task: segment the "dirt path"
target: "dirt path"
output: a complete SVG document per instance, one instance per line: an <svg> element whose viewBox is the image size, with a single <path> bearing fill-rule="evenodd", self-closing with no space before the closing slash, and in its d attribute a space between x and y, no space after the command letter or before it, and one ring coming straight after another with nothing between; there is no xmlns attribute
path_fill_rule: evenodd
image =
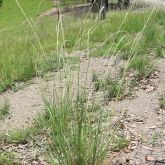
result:
<svg viewBox="0 0 165 165"><path fill-rule="evenodd" d="M125 110L127 111L127 115L124 121L125 129L125 134L128 138L130 140L130 144L127 148L116 154L117 155L115 159L113 158L116 165L122 164L137 165L150 164L154 165L156 162L160 162L164 160L165 156L165 111L160 111L158 102L159 92L165 92L165 59L162 59L158 64L158 68L159 72L157 78L154 77L150 79L150 83L145 85L146 89L137 89L137 96L133 99L126 99L122 101L110 102L107 108L110 109L115 109L118 114ZM43 94L51 97L53 90L59 91L61 94L66 87L66 83L70 80L72 83L72 88L74 93L77 83L78 77L77 70L72 69L78 66L76 65L64 69L59 72L47 74L45 79L39 78L35 78L31 81L32 83L23 89L16 92L8 91L0 95L0 103L3 103L4 98L8 98L11 104L10 111L10 115L2 121L0 121L0 133L10 131L14 129L18 130L31 125L39 113L43 112L44 106L43 107L42 92ZM80 56L81 61L80 66L80 80L82 88L86 82L85 86L87 91L92 94L92 90L93 86L92 77L94 71L99 71L99 76L106 75L110 70L112 75L117 74L119 69L120 69L119 65L114 65L117 58L91 58L90 61L86 58L86 53L80 51L74 52L74 56ZM26 147L19 148L20 154L24 154L25 150L29 155L29 151L33 156L32 148L27 149ZM122 61L120 61L120 65L124 65ZM153 85L157 87L153 90ZM14 148L17 150L19 146ZM95 93L94 96L98 96Z"/></svg>
<svg viewBox="0 0 165 165"><path fill-rule="evenodd" d="M82 4L84 5L79 5L71 7L69 7L58 9L57 7L53 7L53 8L41 14L39 17L40 18L47 16L59 15L57 14L61 13L59 14L72 13L79 13L79 14L83 13L87 13L90 9L90 5L88 4Z"/></svg>
<svg viewBox="0 0 165 165"><path fill-rule="evenodd" d="M87 5L82 4L84 5L79 5L72 7L63 8L59 10L57 7L52 7L54 8L50 9L47 11L41 14L39 17L40 18L47 16L58 15L60 11L60 14L69 13L76 13L77 15L77 12L80 16L83 13L87 13L90 9L90 7L91 9L90 4L85 4ZM156 5L158 7L163 7L164 9L165 5L165 0L131 0L131 3L134 4L148 4L154 6ZM57 1L55 0L53 2L56 6Z"/></svg>
<svg viewBox="0 0 165 165"><path fill-rule="evenodd" d="M145 165L147 164L152 165L157 164L161 165L165 164L165 110L160 110L158 100L160 93L165 93L165 58L158 63L158 67L159 71L158 78L151 80L158 87L155 91L147 92L143 90L138 91L138 97L131 100L124 100L114 104L114 106L111 102L109 106L113 106L118 112L119 111L127 110L127 117L124 122L125 124L125 131L131 142L129 147L121 152L116 156L115 164L120 164Z"/></svg>
<svg viewBox="0 0 165 165"><path fill-rule="evenodd" d="M78 81L77 75L78 75L77 71L69 70L71 69L67 68L60 71L61 72L51 73L46 75L46 79L39 78L35 78L31 80L31 84L26 87L23 89L16 92L10 91L8 91L0 95L0 104L3 104L4 100L4 98L8 99L10 103L10 115L0 122L0 132L6 132L14 129L18 130L31 125L39 113L43 111L44 107L43 104L42 93L44 93L44 95L51 96L53 90L57 90L58 91L63 92L63 89L66 88L66 82L71 81L73 87L77 86L77 79ZM86 58L81 57L80 70L80 76L81 74L80 81L82 86L86 83L86 88L90 89L92 85L91 83L93 71L97 71L99 67L99 73L103 73L108 72L111 67L111 65L107 67L109 63L111 63L110 59L95 58L91 58L89 62ZM80 52L76 52L75 54L76 56L81 53ZM113 67L112 72L116 71L115 67ZM101 62L102 64L101 68L98 66L100 66ZM88 69L88 76L87 73L87 67ZM62 80L59 79L62 78ZM88 67L89 64L89 69ZM78 66L73 66L76 67Z"/></svg>
<svg viewBox="0 0 165 165"><path fill-rule="evenodd" d="M135 1L135 3L139 2L137 3L144 3L154 5L163 6L161 5L165 6L165 0L132 0L133 4Z"/></svg>

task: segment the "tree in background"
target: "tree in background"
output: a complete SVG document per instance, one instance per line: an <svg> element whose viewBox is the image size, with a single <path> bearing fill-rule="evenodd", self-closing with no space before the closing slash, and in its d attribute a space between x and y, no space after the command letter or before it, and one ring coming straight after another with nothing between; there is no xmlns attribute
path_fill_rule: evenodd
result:
<svg viewBox="0 0 165 165"><path fill-rule="evenodd" d="M92 5L92 11L95 13L99 13L100 12L101 19L105 19L106 17L106 10L108 10L108 0L93 0L91 1Z"/></svg>
<svg viewBox="0 0 165 165"><path fill-rule="evenodd" d="M0 0L0 8L2 6L3 2L3 0Z"/></svg>
<svg viewBox="0 0 165 165"><path fill-rule="evenodd" d="M129 7L130 3L130 0L118 0L118 5L119 7L124 9L128 7Z"/></svg>

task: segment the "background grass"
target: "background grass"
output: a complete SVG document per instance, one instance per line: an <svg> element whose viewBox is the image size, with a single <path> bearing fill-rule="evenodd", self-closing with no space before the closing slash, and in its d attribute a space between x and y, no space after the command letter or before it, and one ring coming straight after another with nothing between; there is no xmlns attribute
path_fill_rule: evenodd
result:
<svg viewBox="0 0 165 165"><path fill-rule="evenodd" d="M26 21L24 17L15 0L4 0L2 7L0 9L0 29L6 28L10 27L14 25L15 26L19 25L25 21ZM18 0L18 1L22 7L28 18L34 18L40 14L44 11L45 11L52 7L53 5L51 1L52 0Z"/></svg>
<svg viewBox="0 0 165 165"><path fill-rule="evenodd" d="M59 59L64 56L63 50L70 52L78 49L95 48L95 50L90 54L93 56L109 56L114 55L117 53L122 55L123 59L127 59L134 54L149 54L151 50L156 48L155 53L157 53L159 57L163 57L162 46L164 46L165 37L165 33L163 29L164 23L164 11L154 11L148 21L151 11L136 12L118 11L109 12L106 21L95 21L89 16L83 22L81 18L75 19L74 17L65 15L59 23L56 17L49 17L41 19L36 19L37 14L51 7L52 5L51 1L44 0L31 1L33 0L25 1L19 1L24 11L29 19L29 22L26 21L15 1L5 0L3 6L0 11L0 28L1 26L0 38L0 92L14 85L15 81L25 81L34 76L43 74L48 71L59 69ZM141 32L146 23L146 28L141 35ZM138 42L134 42L136 38L138 38Z"/></svg>
<svg viewBox="0 0 165 165"><path fill-rule="evenodd" d="M30 21L32 26L25 22L25 24L0 33L1 42L0 43L0 91L2 91L13 85L15 81L24 81L38 74L44 71L49 71L57 68L60 57L64 55L61 50L72 51L77 49L92 48L96 48L97 53L94 52L90 55L99 56L112 55L116 53L123 54L123 56L126 60L131 54L137 54L140 50L143 55L143 53L148 54L151 49L150 48L160 47L165 42L165 34L162 23L164 11L155 11L148 23L145 30L139 40L139 42L133 46L134 39L140 34L149 16L151 11L139 12L130 12L127 16L124 22L123 21L127 11L116 11L110 13L105 21L95 21L88 17L83 23L81 19L76 19L73 17L67 16L63 17L61 22L57 22L57 18L51 17ZM7 16L1 20L0 25L6 25L1 22L10 22ZM13 16L21 21L23 16L17 17L17 13ZM7 13L7 11L2 8L1 12ZM130 52L132 46L134 47L133 52ZM31 12L31 14L33 17L35 12ZM15 20L16 24L20 21ZM32 2L31 6L35 6ZM39 7L35 7L36 11ZM122 26L119 25L123 22ZM35 31L37 38L34 34Z"/></svg>

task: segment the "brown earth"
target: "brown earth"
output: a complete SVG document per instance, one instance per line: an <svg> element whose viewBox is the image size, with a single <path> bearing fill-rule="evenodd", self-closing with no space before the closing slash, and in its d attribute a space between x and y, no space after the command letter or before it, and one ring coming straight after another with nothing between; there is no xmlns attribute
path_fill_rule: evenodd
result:
<svg viewBox="0 0 165 165"><path fill-rule="evenodd" d="M109 153L110 160L113 160L113 164L120 165L128 164L131 165L161 165L165 164L165 110L159 108L158 100L160 93L165 93L165 59L161 59L157 64L158 71L148 80L143 80L140 84L139 88L135 88L136 97L130 99L126 98L121 101L112 101L107 104L109 105L103 105L108 109L115 109L117 115L125 111L126 116L123 120L124 128L124 133L130 142L129 146L120 152ZM7 133L8 131L22 129L31 126L39 113L43 112L44 106L42 98L43 94L51 97L53 91L57 90L60 94L65 90L67 81L71 81L74 90L76 88L78 76L77 65L73 65L69 66L66 66L58 72L46 74L44 78L35 78L29 81L30 84L15 92L10 90L0 95L0 105L4 103L4 98L7 98L10 102L10 115L0 122L0 133ZM124 65L123 61L120 61L116 58L92 58L88 59L88 52L78 51L70 56L80 56L80 82L82 87L85 86L90 98L95 97L101 104L102 100L102 93L93 93L93 87L92 76L94 71L99 73L100 76L106 75L110 70L112 74L117 74L120 66ZM33 149L33 145L27 149L28 147L24 145L15 146L11 144L10 146L0 146L5 151L19 150L19 155L24 156L23 160L26 161L27 157L31 160L34 156ZM165 3L163 0L156 1L152 0L152 4L156 3L161 5ZM43 143L47 143L43 139L39 138L39 142L44 141ZM41 145L41 151L42 149L43 145ZM27 155L31 153L31 156Z"/></svg>
<svg viewBox="0 0 165 165"><path fill-rule="evenodd" d="M113 106L117 111L122 111L126 110L127 116L124 121L126 134L130 140L130 145L124 150L117 154L116 160L116 164L125 164L140 165L153 164L151 165L158 164L165 164L165 110L159 108L158 99L161 93L165 93L165 59L159 61L158 66L159 73L157 78L150 79L152 83L156 88L154 90L153 86L149 86L152 84L147 84L148 89L142 90L137 90L137 97L131 100L124 100L113 104L111 102L109 106Z"/></svg>
<svg viewBox="0 0 165 165"><path fill-rule="evenodd" d="M139 164L156 164L154 163L164 161L165 155L165 110L159 109L158 99L160 94L161 93L165 92L165 59L161 59L157 64L159 70L148 80L143 80L138 88L135 88L136 97L130 99L126 98L120 101L112 101L107 104L102 104L103 99L102 93L96 92L98 93L93 92L93 87L92 76L94 71L99 73L97 75L103 76L111 72L112 75L117 74L120 68L124 63L121 59L121 61L114 57L112 58L90 58L90 61L87 57L87 52L78 51L71 55L74 56L80 56L80 84L82 88L85 86L90 98L95 97L101 104L105 106L105 109L115 109L117 117L120 113L126 112L126 116L123 120L124 126L124 132L130 143L128 147L121 151L116 153L110 153L110 158L114 160L114 164L130 164L134 165ZM73 94L76 90L78 77L78 71L73 69L78 65L68 66L58 72L46 74L45 79L41 78L35 78L31 80L31 84L16 92L10 91L1 94L0 98L1 104L4 98L8 98L11 104L10 115L1 122L0 132L6 132L25 128L31 125L38 114L38 113L43 112L43 104L42 95L50 96L51 97L54 90L62 92L65 90L67 81L72 81ZM11 146L14 150L19 150L19 154L21 155L26 152L27 154L23 160L26 161L26 158L31 159L34 154L32 147L27 150L27 146L22 145L16 146L10 145L2 148L6 151L11 150ZM43 146L40 150L44 150L44 145L40 145ZM29 154L33 154L29 158Z"/></svg>
<svg viewBox="0 0 165 165"><path fill-rule="evenodd" d="M73 68L66 67L58 72L47 74L45 79L41 78L35 78L31 80L30 81L31 84L16 92L11 91L11 90L4 93L0 95L0 102L2 105L4 101L4 97L10 101L10 115L0 122L1 128L0 126L0 131L2 132L6 132L14 129L18 130L31 125L38 114L38 113L42 112L43 108L43 102L42 98L43 94L48 93L45 95L51 95L53 89L62 91L63 92L64 87L65 88L68 81L71 81L73 87L77 86L78 75L77 71L72 71L71 69ZM85 58L81 57L80 70L80 78L81 86L86 86L86 88L91 89L92 84L91 83L92 75L95 70L95 72L99 71L99 73L104 74L104 73L109 71L110 67L111 68L111 72L116 72L116 67L112 66L112 61L109 60L111 59L95 58L90 58L90 61ZM83 53L80 51L73 53L78 56L78 55ZM63 80L60 80L61 76ZM79 67L77 66L71 66L74 67ZM114 60L113 57L112 60ZM88 69L88 74L87 72Z"/></svg>

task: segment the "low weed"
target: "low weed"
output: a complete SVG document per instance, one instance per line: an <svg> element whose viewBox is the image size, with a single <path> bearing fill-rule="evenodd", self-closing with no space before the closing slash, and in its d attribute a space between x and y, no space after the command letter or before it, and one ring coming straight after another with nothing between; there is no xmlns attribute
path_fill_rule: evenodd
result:
<svg viewBox="0 0 165 165"><path fill-rule="evenodd" d="M8 114L9 114L10 107L10 103L8 99L5 98L4 101L5 102L1 105L0 110L0 119L2 119Z"/></svg>
<svg viewBox="0 0 165 165"><path fill-rule="evenodd" d="M161 109L165 109L165 94L161 94L163 95L160 95L159 100L159 106Z"/></svg>
<svg viewBox="0 0 165 165"><path fill-rule="evenodd" d="M95 48L92 52L91 50L90 56L95 57L104 57L102 56L106 57L110 57L113 53L114 49L113 50L112 45L108 44L109 45L97 46L97 48Z"/></svg>
<svg viewBox="0 0 165 165"><path fill-rule="evenodd" d="M39 128L35 127L29 127L31 128L27 128L22 130L9 132L8 134L2 135L0 139L6 142L7 143L11 143L22 144L26 144L28 140L29 139L34 136L38 134L39 130Z"/></svg>
<svg viewBox="0 0 165 165"><path fill-rule="evenodd" d="M119 151L124 148L128 146L129 142L125 137L118 136L114 135L114 136L111 140L112 145L111 143L112 146L111 149L113 151Z"/></svg>
<svg viewBox="0 0 165 165"><path fill-rule="evenodd" d="M37 75L42 76L46 73L52 71L57 71L63 68L64 62L65 61L63 57L62 59L62 54L61 57L59 53L58 55L55 53L49 53L49 55L48 55L45 57L44 57L37 59L36 64Z"/></svg>
<svg viewBox="0 0 165 165"><path fill-rule="evenodd" d="M153 64L150 58L146 55L137 55L133 57L130 62L128 68L128 70L130 70L134 72L135 72L135 77L137 80L141 80L140 79L148 77L150 75L154 68Z"/></svg>
<svg viewBox="0 0 165 165"><path fill-rule="evenodd" d="M164 136L162 132L153 132L151 136L150 141L149 143L154 146L155 145L160 141L158 140L161 140Z"/></svg>
<svg viewBox="0 0 165 165"><path fill-rule="evenodd" d="M106 78L102 79L97 79L94 84L94 87L96 91L100 90L100 89L104 91L105 91L106 95L106 99L107 97L109 101L110 100L116 98L121 98L124 93L124 83L119 80L119 78L112 78L109 74Z"/></svg>
<svg viewBox="0 0 165 165"><path fill-rule="evenodd" d="M15 159L15 155L13 153L1 152L0 150L0 164L3 165L21 165L14 160Z"/></svg>
<svg viewBox="0 0 165 165"><path fill-rule="evenodd" d="M156 56L160 58L164 58L165 57L165 53L163 49L164 48L158 47L156 49Z"/></svg>

